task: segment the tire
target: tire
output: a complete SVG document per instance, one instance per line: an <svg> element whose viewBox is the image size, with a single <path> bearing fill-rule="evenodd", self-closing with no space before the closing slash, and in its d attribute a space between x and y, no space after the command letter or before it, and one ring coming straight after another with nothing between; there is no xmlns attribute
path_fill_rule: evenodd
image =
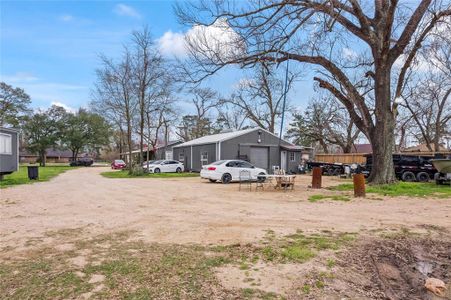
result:
<svg viewBox="0 0 451 300"><path fill-rule="evenodd" d="M176 170L176 173L181 173L182 171L180 167L179 166Z"/></svg>
<svg viewBox="0 0 451 300"><path fill-rule="evenodd" d="M218 180L210 179L208 180L212 183L218 182L216 181Z"/></svg>
<svg viewBox="0 0 451 300"><path fill-rule="evenodd" d="M157 169L154 169L154 173L160 173L161 172L159 168L155 168Z"/></svg>
<svg viewBox="0 0 451 300"><path fill-rule="evenodd" d="M227 173L223 174L223 175L221 179L221 181L223 184L227 184L231 182L232 181L232 177L231 174Z"/></svg>
<svg viewBox="0 0 451 300"><path fill-rule="evenodd" d="M329 176L333 176L334 174L334 170L330 168L328 169L327 170L327 175Z"/></svg>
<svg viewBox="0 0 451 300"><path fill-rule="evenodd" d="M402 174L401 179L406 182L412 182L416 181L416 178L414 173L409 171L407 171Z"/></svg>
<svg viewBox="0 0 451 300"><path fill-rule="evenodd" d="M342 173L340 169L337 168L333 170L333 175L336 176L343 174Z"/></svg>
<svg viewBox="0 0 451 300"><path fill-rule="evenodd" d="M420 172L416 175L417 181L422 182L428 182L430 179L429 174L425 172Z"/></svg>
<svg viewBox="0 0 451 300"><path fill-rule="evenodd" d="M257 182L262 183L266 181L266 177L262 177L261 175L266 175L266 174L262 172L263 173L259 173L257 177Z"/></svg>

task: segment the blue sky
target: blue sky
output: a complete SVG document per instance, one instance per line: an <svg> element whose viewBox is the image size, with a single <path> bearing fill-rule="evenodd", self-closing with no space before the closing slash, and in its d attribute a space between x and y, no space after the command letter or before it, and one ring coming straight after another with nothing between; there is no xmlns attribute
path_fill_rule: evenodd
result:
<svg viewBox="0 0 451 300"><path fill-rule="evenodd" d="M46 108L54 102L74 109L86 105L90 102L90 94L95 78L95 70L99 63L98 55L102 53L113 57L119 55L123 44L127 42L131 31L139 29L148 24L157 42L165 41L163 50L177 52L177 42L189 28L184 28L177 21L172 9L172 1L3 1L0 4L1 33L0 38L0 80L12 85L24 88L31 97L33 108ZM211 85L224 94L228 93L241 76L241 72L225 72L209 80L205 85ZM292 96L292 103L302 108L312 93L311 77L297 85Z"/></svg>

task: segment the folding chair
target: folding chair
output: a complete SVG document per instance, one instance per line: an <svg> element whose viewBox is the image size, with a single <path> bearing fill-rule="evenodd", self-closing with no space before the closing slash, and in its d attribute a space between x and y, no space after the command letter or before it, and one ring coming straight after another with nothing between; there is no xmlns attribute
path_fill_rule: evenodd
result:
<svg viewBox="0 0 451 300"><path fill-rule="evenodd" d="M249 187L250 192L252 189L252 180L250 171L246 170L240 170L239 175L239 189L241 192L241 185L243 184L247 184Z"/></svg>

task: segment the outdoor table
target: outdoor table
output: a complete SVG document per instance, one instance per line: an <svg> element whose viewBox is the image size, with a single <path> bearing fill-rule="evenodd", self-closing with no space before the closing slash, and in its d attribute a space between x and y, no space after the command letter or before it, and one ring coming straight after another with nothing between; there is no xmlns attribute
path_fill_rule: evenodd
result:
<svg viewBox="0 0 451 300"><path fill-rule="evenodd" d="M283 179L288 179L288 182L292 182L291 183L294 187L294 178L297 176L295 175L269 174L265 175L258 175L258 177L264 177L269 180L269 183L272 184L272 180L275 179L276 183L274 186L274 189L282 188L282 185L285 183ZM287 186L285 186L284 188L286 191Z"/></svg>

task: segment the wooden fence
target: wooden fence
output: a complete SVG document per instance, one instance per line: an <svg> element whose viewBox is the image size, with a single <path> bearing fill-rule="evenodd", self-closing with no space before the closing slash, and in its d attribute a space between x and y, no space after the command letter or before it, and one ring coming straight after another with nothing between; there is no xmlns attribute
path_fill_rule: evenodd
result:
<svg viewBox="0 0 451 300"><path fill-rule="evenodd" d="M314 160L318 162L335 163L354 164L352 163L363 164L366 162L366 158L365 158L363 153L345 153L343 154L316 154Z"/></svg>

